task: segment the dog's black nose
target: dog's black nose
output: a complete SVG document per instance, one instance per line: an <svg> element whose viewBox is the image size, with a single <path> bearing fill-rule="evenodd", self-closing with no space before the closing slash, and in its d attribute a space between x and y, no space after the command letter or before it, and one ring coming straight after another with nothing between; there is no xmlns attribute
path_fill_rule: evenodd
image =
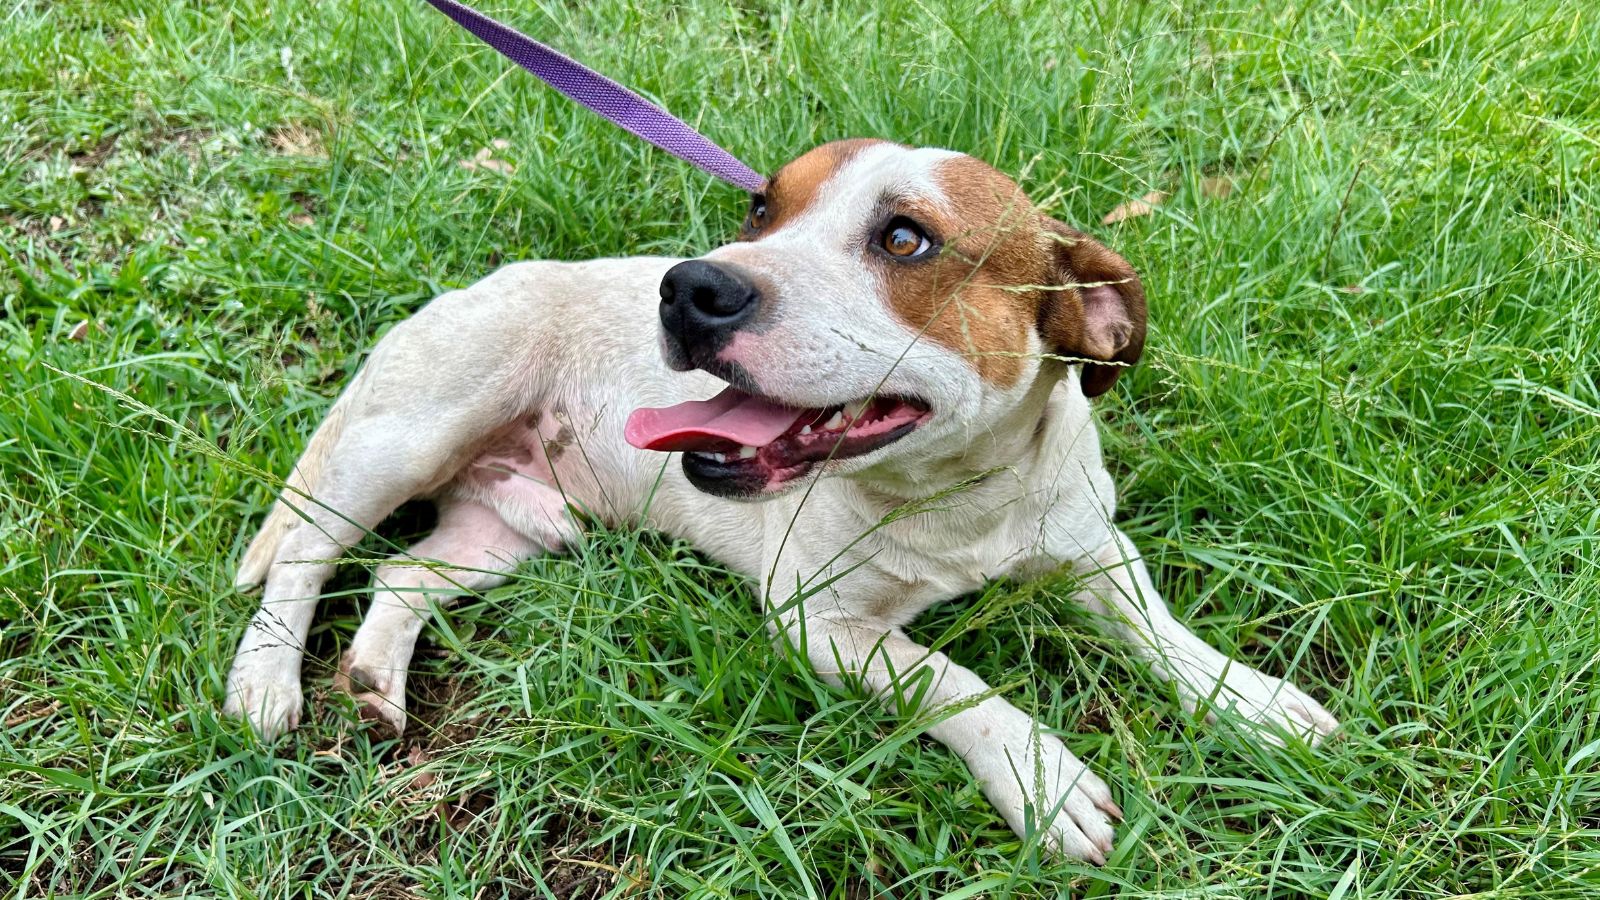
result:
<svg viewBox="0 0 1600 900"><path fill-rule="evenodd" d="M676 265L667 272L660 285L660 320L671 345L682 351L684 363L702 365L726 343L736 328L753 318L759 307L760 293L738 270L703 260L690 260Z"/></svg>

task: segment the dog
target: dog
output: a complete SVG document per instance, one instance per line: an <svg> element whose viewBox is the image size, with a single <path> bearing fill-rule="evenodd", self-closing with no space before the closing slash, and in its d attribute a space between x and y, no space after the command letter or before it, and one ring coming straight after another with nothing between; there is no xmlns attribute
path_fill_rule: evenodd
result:
<svg viewBox="0 0 1600 900"><path fill-rule="evenodd" d="M506 581L520 562L579 542L582 518L643 525L684 541L758 584L774 636L829 683L861 687L901 714L928 717L927 732L960 757L1010 828L1059 854L1103 865L1122 814L1107 786L1047 730L966 668L908 638L902 628L931 606L977 590L989 579L1075 572L1078 601L1177 689L1186 709L1230 710L1269 741L1321 739L1338 724L1308 693L1216 651L1169 614L1134 545L1114 524L1116 498L1088 403L1142 356L1147 316L1143 286L1128 262L1092 238L1039 212L1009 177L969 155L867 139L827 143L787 163L753 199L738 239L696 259L650 258L518 262L436 299L387 333L316 430L238 568L239 587L265 586L260 609L245 630L226 688L225 710L269 739L299 724L301 654L319 592L338 558L406 500L431 498L439 515L429 536L375 570L372 605L341 662L335 685L355 695L363 715L404 731L406 671L433 597L485 590Z"/></svg>

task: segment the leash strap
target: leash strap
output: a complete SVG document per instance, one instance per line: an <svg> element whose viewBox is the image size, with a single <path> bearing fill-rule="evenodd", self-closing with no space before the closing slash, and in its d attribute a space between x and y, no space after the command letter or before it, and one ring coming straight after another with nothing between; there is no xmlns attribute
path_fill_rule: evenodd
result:
<svg viewBox="0 0 1600 900"><path fill-rule="evenodd" d="M632 134L726 182L752 193L760 192L766 180L735 157L675 117L621 85L545 45L456 0L427 0L430 4L504 56L547 83L551 87Z"/></svg>

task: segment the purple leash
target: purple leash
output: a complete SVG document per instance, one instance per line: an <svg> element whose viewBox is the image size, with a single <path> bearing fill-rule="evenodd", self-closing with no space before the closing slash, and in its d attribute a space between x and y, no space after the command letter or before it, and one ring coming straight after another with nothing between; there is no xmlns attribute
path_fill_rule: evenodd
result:
<svg viewBox="0 0 1600 900"><path fill-rule="evenodd" d="M561 93L636 136L726 182L752 193L760 192L767 180L679 119L603 75L456 0L426 1L484 42Z"/></svg>

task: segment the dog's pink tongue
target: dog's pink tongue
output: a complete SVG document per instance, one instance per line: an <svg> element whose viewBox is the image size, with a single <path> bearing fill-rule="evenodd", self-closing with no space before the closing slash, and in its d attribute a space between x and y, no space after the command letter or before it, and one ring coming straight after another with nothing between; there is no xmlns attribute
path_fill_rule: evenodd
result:
<svg viewBox="0 0 1600 900"><path fill-rule="evenodd" d="M725 449L727 443L758 447L768 444L784 433L806 411L787 407L729 388L709 400L684 402L666 408L640 408L630 414L625 427L625 438L633 447L649 450L668 451Z"/></svg>

